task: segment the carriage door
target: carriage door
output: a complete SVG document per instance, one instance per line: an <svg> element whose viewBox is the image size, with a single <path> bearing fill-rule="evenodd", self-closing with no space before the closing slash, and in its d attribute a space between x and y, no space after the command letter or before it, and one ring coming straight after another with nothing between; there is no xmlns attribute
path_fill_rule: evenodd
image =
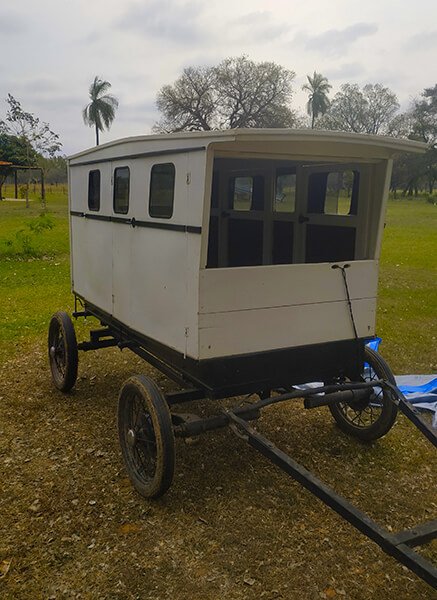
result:
<svg viewBox="0 0 437 600"><path fill-rule="evenodd" d="M359 247L358 230L358 219L360 176L360 168L356 165L344 164L334 165L302 166L299 176L302 183L299 190L297 209L297 234L294 241L294 248L295 262L308 263L315 263L345 261L351 261L362 257L357 255Z"/></svg>
<svg viewBox="0 0 437 600"><path fill-rule="evenodd" d="M132 229L130 225L131 213L131 178L132 174L131 161L117 162L111 163L112 203L112 215L111 219L112 235L112 313L114 317L126 324L130 324L131 254L131 243Z"/></svg>

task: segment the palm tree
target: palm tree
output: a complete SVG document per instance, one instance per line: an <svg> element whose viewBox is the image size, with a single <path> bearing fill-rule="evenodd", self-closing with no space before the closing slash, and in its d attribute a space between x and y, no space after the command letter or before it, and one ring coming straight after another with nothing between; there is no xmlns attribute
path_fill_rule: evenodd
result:
<svg viewBox="0 0 437 600"><path fill-rule="evenodd" d="M307 75L308 82L302 86L302 89L309 92L309 97L306 108L307 108L307 112L312 118L311 128L314 128L315 121L318 116L326 113L330 105L329 99L327 95L332 87L329 83L327 78L321 74L314 71L313 77Z"/></svg>
<svg viewBox="0 0 437 600"><path fill-rule="evenodd" d="M99 131L103 131L104 128L109 129L115 117L115 112L118 107L118 99L114 96L110 94L105 94L111 86L110 83L99 78L99 76L95 76L94 80L90 86L89 91L89 96L91 101L83 110L83 119L85 124L91 127L95 125L96 135L96 145L99 145Z"/></svg>

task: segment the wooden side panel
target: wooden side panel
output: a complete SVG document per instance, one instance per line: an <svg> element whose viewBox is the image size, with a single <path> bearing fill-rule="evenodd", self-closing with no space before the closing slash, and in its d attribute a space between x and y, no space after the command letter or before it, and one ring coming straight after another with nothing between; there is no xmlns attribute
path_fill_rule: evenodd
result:
<svg viewBox="0 0 437 600"><path fill-rule="evenodd" d="M200 303L199 310L201 314L232 311L240 311L271 307L276 307L341 301L345 299L345 287L340 269L333 270L331 264L322 263L320 264L304 264L245 267L234 269L205 269L200 272ZM352 261L346 272L351 299L375 298L377 293L378 271L377 261Z"/></svg>
<svg viewBox="0 0 437 600"><path fill-rule="evenodd" d="M86 219L70 215L72 282L72 290L112 315L112 230L111 223ZM101 169L101 208L98 214L110 216L113 205L105 200L111 197L111 172L110 163L97 166L89 167L77 167L70 170L70 193L69 206L70 210L82 212L89 212L88 207L88 174L91 169Z"/></svg>
<svg viewBox="0 0 437 600"><path fill-rule="evenodd" d="M164 227L177 225L201 227L203 216L204 177L205 152L196 152L191 155L182 153L174 155L128 159L70 168L72 198L69 210L91 214L87 203L89 170L101 170L101 205L97 215L154 223L164 228L133 226L129 222L114 222L71 216L71 243L74 278L73 289L88 301L136 331L194 358L198 358L198 293L201 235ZM151 218L149 214L149 196L150 174L153 164L174 162L176 175L173 216L169 219ZM115 214L113 210L113 186L111 182L114 169L123 166L130 167L130 200L127 215Z"/></svg>
<svg viewBox="0 0 437 600"><path fill-rule="evenodd" d="M199 316L199 351L202 359L263 351L353 338L354 334L349 313L348 304L344 301L257 309L252 310L205 314ZM356 325L360 337L370 336L374 334L374 327L376 303L373 298L352 301Z"/></svg>

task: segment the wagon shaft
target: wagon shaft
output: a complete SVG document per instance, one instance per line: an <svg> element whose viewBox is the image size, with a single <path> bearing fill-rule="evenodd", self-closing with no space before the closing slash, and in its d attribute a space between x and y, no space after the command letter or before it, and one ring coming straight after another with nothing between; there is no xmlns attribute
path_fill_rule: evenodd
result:
<svg viewBox="0 0 437 600"><path fill-rule="evenodd" d="M286 454L280 450L270 441L256 431L244 420L231 411L227 411L226 414L239 430L240 434L248 443L327 505L382 548L388 554L407 567L431 586L437 589L437 569L434 565L412 550L409 546L418 546L428 543L437 537L437 519L393 535L379 526L365 514L355 507Z"/></svg>

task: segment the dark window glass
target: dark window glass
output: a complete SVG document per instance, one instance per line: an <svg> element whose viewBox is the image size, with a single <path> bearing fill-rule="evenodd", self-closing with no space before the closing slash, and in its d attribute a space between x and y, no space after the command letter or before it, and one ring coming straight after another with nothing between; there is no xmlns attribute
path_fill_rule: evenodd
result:
<svg viewBox="0 0 437 600"><path fill-rule="evenodd" d="M263 176L247 176L236 177L231 180L231 188L230 209L238 211L251 211L263 210L264 206L264 180Z"/></svg>
<svg viewBox="0 0 437 600"><path fill-rule="evenodd" d="M274 196L273 210L276 212L295 212L296 190L296 173L278 173L276 179L275 198Z"/></svg>
<svg viewBox="0 0 437 600"><path fill-rule="evenodd" d="M315 213L339 215L356 215L357 211L359 180L359 172L348 170L347 171L314 173L309 177L308 200L308 212Z"/></svg>
<svg viewBox="0 0 437 600"><path fill-rule="evenodd" d="M253 177L236 177L233 182L233 188L232 209L240 211L250 211L252 207L253 185Z"/></svg>
<svg viewBox="0 0 437 600"><path fill-rule="evenodd" d="M100 170L94 170L89 172L88 189L88 207L90 211L100 211Z"/></svg>
<svg viewBox="0 0 437 600"><path fill-rule="evenodd" d="M119 167L114 170L114 184L113 201L114 213L127 214L129 209L129 186L130 172L128 167Z"/></svg>
<svg viewBox="0 0 437 600"><path fill-rule="evenodd" d="M175 178L175 167L173 163L156 164L152 167L150 184L149 207L149 216L159 218L171 218L173 213Z"/></svg>

